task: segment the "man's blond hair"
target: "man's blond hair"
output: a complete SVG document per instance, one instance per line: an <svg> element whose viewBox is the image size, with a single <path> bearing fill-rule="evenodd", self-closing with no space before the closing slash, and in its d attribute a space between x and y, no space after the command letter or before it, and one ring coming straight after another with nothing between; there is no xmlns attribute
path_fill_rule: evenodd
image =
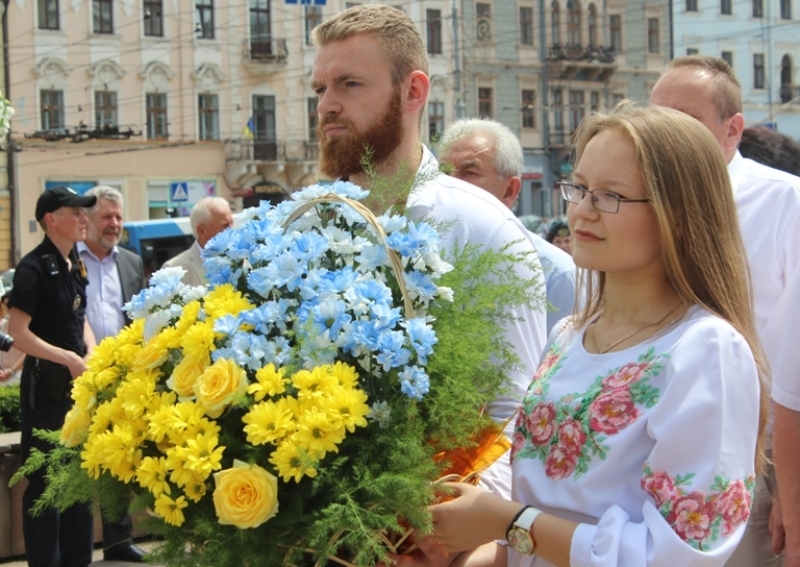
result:
<svg viewBox="0 0 800 567"><path fill-rule="evenodd" d="M729 64L721 58L705 55L678 56L666 65L664 74L675 69L698 68L710 74L713 78L713 101L718 113L719 120L723 121L736 114L742 112L742 87Z"/></svg>
<svg viewBox="0 0 800 567"><path fill-rule="evenodd" d="M402 10L386 5L375 4L355 6L337 14L314 29L312 33L312 40L320 48L331 42L342 41L356 35L371 35L376 38L386 55L392 62L391 76L393 84L397 87L412 71L419 70L428 75L428 59L424 43L420 34L413 22Z"/></svg>

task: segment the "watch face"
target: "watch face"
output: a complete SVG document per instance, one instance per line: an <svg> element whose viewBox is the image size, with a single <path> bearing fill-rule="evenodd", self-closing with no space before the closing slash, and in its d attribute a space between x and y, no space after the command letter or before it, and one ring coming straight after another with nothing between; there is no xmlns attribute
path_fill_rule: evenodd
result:
<svg viewBox="0 0 800 567"><path fill-rule="evenodd" d="M516 551L521 554L530 555L533 553L533 542L527 530L519 527L514 527L507 533L507 540L510 546Z"/></svg>

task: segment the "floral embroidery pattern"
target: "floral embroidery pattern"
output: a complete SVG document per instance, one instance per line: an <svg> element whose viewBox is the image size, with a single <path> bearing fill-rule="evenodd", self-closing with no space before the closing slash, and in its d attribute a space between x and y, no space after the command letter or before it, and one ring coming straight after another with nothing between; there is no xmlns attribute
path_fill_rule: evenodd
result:
<svg viewBox="0 0 800 567"><path fill-rule="evenodd" d="M725 538L730 537L738 526L745 523L749 518L755 484L755 475L751 474L744 480L729 480L717 474L708 494L699 489L688 493L683 487L689 485L694 477L694 473L672 477L664 471L653 472L648 464L644 466L641 487L652 496L659 511L679 537L696 549L705 550L709 548L709 543L715 541L721 536Z"/></svg>
<svg viewBox="0 0 800 567"><path fill-rule="evenodd" d="M605 460L608 451L607 436L616 434L638 420L642 414L641 407L651 408L658 401L661 391L649 383L650 378L658 375L663 368L661 360L669 355L656 356L654 348L650 349L635 362L626 364L598 377L586 392L568 394L555 401L546 399L551 379L562 366L565 357L560 347L553 345L538 370L524 400L517 419L511 457L540 459L544 462L546 475L554 481L574 476L575 480L587 471L593 457Z"/></svg>

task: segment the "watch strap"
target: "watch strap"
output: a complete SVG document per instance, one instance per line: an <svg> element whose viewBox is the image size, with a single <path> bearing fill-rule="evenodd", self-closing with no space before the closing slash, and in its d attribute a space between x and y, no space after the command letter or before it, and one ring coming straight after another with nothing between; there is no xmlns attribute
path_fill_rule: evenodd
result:
<svg viewBox="0 0 800 567"><path fill-rule="evenodd" d="M515 528L523 529L529 533L535 548L536 543L531 532L531 527L536 519L542 512L542 511L532 506L525 506L517 513L506 531L507 537L511 530Z"/></svg>

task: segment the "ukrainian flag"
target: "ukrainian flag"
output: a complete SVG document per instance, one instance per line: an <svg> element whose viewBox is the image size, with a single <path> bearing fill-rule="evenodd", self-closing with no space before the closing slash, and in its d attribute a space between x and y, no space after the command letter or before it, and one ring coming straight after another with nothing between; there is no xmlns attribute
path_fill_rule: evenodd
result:
<svg viewBox="0 0 800 567"><path fill-rule="evenodd" d="M243 136L248 139L253 139L255 134L255 124L254 119L252 116L248 121L243 130Z"/></svg>

